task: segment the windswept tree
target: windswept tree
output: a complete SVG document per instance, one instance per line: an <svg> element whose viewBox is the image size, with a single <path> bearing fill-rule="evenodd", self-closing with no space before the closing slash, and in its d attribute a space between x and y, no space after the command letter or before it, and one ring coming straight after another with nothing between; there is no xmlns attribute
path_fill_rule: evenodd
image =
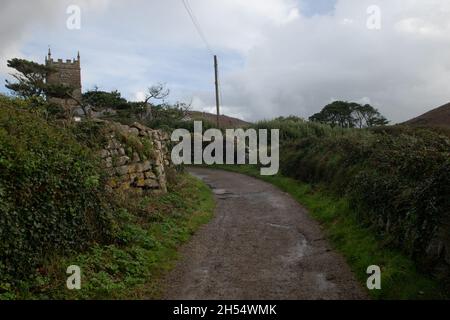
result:
<svg viewBox="0 0 450 320"><path fill-rule="evenodd" d="M17 82L12 82L7 79L5 87L14 92L14 94L22 98L29 99L32 101L32 106L39 106L43 104L45 98L73 99L72 95L73 89L72 87L64 85L48 84L46 81L48 75L56 71L51 67L23 59L15 58L7 61L7 66L17 71L11 75Z"/></svg>
<svg viewBox="0 0 450 320"><path fill-rule="evenodd" d="M333 127L337 126L347 128L351 128L356 127L360 128L378 126L387 125L388 123L387 119L380 114L378 110L368 104L362 105L352 102L336 101L322 108L321 112L315 114L308 119L311 121L327 124Z"/></svg>
<svg viewBox="0 0 450 320"><path fill-rule="evenodd" d="M148 88L145 97L144 101L140 105L137 111L138 115L141 120L147 118L152 119L151 100L160 100L164 101L165 98L169 96L170 90L166 88L165 84L159 83Z"/></svg>
<svg viewBox="0 0 450 320"><path fill-rule="evenodd" d="M50 67L22 59L15 58L7 61L7 66L18 71L10 75L18 82L11 82L7 79L5 87L13 91L18 96L23 98L42 97L45 95L46 89L46 85L45 80L51 71Z"/></svg>

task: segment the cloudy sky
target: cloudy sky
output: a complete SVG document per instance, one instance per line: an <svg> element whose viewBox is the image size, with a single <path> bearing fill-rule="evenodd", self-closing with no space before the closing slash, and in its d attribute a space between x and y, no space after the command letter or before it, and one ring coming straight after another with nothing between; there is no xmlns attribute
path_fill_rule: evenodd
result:
<svg viewBox="0 0 450 320"><path fill-rule="evenodd" d="M81 53L83 89L118 90L130 100L140 99L147 86L159 82L166 83L171 90L171 101L192 102L196 110L214 111L214 81L212 52L219 56L223 112L250 120L256 120L283 115L296 115L307 118L333 100L345 100L371 103L393 122L403 121L450 101L450 0L188 0L209 46L209 50L191 21L181 0L34 0L0 0L0 80L3 84L10 71L6 66L6 60L16 56L42 62L50 44L54 58L74 58L79 49ZM81 10L81 29L67 29L68 5L77 5ZM380 28L375 28L377 19L374 4L380 13ZM2 84L0 92L6 92Z"/></svg>

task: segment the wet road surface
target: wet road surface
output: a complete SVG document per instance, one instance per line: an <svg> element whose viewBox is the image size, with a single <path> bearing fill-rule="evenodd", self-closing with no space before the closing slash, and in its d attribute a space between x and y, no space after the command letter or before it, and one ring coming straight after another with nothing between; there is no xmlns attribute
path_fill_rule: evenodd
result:
<svg viewBox="0 0 450 320"><path fill-rule="evenodd" d="M217 203L214 217L211 222L201 228L186 245L180 249L181 257L174 270L169 273L166 279L165 299L171 299L350 299L367 299L366 292L356 280L342 256L331 250L318 223L308 216L307 210L297 203L291 196L268 183L244 175L218 170L199 168L190 168L189 172L201 179L213 189Z"/></svg>

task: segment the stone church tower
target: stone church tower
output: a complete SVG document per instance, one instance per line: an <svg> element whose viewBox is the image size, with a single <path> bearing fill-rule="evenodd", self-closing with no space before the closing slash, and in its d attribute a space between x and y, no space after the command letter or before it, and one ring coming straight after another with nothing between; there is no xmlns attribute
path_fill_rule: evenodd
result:
<svg viewBox="0 0 450 320"><path fill-rule="evenodd" d="M81 76L80 59L80 55L78 51L77 59L63 61L62 59L54 60L51 56L51 52L49 48L48 54L45 60L46 65L51 67L56 71L48 76L46 80L48 84L61 84L73 87L74 89L73 94L72 92L73 97L80 101L82 97ZM75 107L79 105L77 102L72 99L63 99L51 98L50 101L61 105L66 108Z"/></svg>

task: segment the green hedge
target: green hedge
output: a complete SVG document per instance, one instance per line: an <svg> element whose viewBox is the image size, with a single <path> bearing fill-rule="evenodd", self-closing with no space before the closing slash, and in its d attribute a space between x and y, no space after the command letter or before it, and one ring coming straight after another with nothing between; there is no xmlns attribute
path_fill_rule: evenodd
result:
<svg viewBox="0 0 450 320"><path fill-rule="evenodd" d="M22 108L26 103L16 100L0 97L0 287L28 280L36 274L36 270L48 259L54 256L76 252L87 247L93 242L102 242L110 239L112 227L110 216L111 210L105 197L103 186L104 180L98 165L92 156L92 152L78 143L68 131L51 125L38 116Z"/></svg>

